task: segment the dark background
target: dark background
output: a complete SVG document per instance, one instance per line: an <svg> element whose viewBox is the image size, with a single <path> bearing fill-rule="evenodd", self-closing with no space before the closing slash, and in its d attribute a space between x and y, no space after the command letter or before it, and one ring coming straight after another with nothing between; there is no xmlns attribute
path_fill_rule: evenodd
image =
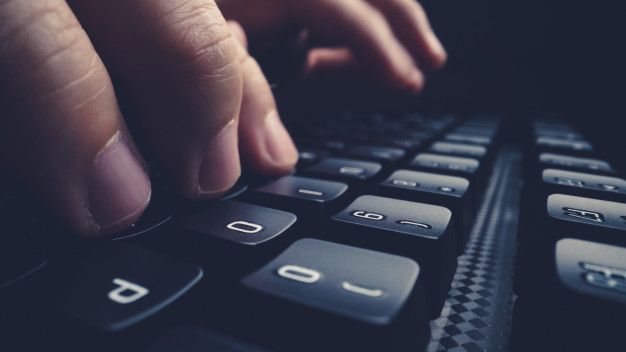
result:
<svg viewBox="0 0 626 352"><path fill-rule="evenodd" d="M307 82L304 87L280 86L282 101L305 111L347 109L386 111L407 110L422 112L497 112L516 119L544 116L558 117L574 121L585 135L589 135L602 154L609 154L613 161L622 161L621 170L626 169L626 149L624 95L624 48L626 29L626 11L620 8L619 1L606 2L602 1L531 0L527 1L497 0L426 0L421 2L427 11L433 25L449 54L449 61L443 70L428 76L426 90L418 97L409 97L349 79L321 79Z"/></svg>

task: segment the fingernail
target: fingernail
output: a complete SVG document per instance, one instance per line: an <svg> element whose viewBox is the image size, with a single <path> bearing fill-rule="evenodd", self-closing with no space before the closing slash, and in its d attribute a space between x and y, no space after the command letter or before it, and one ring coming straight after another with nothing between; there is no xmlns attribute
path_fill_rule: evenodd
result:
<svg viewBox="0 0 626 352"><path fill-rule="evenodd" d="M96 156L88 181L88 195L89 209L94 220L99 228L100 232L105 232L122 225L131 218L135 217L145 209L150 199L151 191L149 179L139 160L133 153L127 141L121 133L117 133Z"/></svg>
<svg viewBox="0 0 626 352"><path fill-rule="evenodd" d="M208 195L223 192L227 190L236 182L239 177L241 172L237 142L237 124L233 121L226 126L210 143L207 149L199 170L199 185L201 195Z"/></svg>
<svg viewBox="0 0 626 352"><path fill-rule="evenodd" d="M297 151L289 134L282 123L277 113L273 111L265 118L265 141L266 149L274 164L277 165L284 166L295 165L298 157Z"/></svg>

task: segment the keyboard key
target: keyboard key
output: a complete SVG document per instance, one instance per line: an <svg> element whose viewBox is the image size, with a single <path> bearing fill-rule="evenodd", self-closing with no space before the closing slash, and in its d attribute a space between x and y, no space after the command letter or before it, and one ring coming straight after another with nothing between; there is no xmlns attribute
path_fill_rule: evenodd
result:
<svg viewBox="0 0 626 352"><path fill-rule="evenodd" d="M299 145L308 146L325 150L329 152L334 153L342 152L346 150L348 146L346 142L341 140L333 139L322 139L319 138L315 139L303 139Z"/></svg>
<svg viewBox="0 0 626 352"><path fill-rule="evenodd" d="M583 224L597 226L615 230L626 231L626 204L560 194L553 194L548 197L547 204L548 213L551 218L561 220Z"/></svg>
<svg viewBox="0 0 626 352"><path fill-rule="evenodd" d="M593 146L588 142L583 140L579 140L563 139L552 137L541 136L536 138L536 146L541 149L546 148L557 150L563 152L572 152L589 153L593 151Z"/></svg>
<svg viewBox="0 0 626 352"><path fill-rule="evenodd" d="M576 157L558 154L546 153L541 153L538 158L540 163L546 165L554 166L565 169L577 171L583 171L604 174L612 174L615 172L608 162L598 159Z"/></svg>
<svg viewBox="0 0 626 352"><path fill-rule="evenodd" d="M423 169L437 170L457 174L471 175L476 173L480 165L479 161L475 159L440 155L427 153L421 153L416 156L410 164L411 166Z"/></svg>
<svg viewBox="0 0 626 352"><path fill-rule="evenodd" d="M296 221L296 215L284 211L233 201L213 202L200 211L186 218L183 222L184 229L197 233L211 236L249 246L256 246L273 239L289 229Z"/></svg>
<svg viewBox="0 0 626 352"><path fill-rule="evenodd" d="M406 138L394 137L383 137L374 139L374 141L382 145L398 148L404 149L406 151L413 151L419 148L427 142L425 140L417 139Z"/></svg>
<svg viewBox="0 0 626 352"><path fill-rule="evenodd" d="M425 286L430 314L433 318L439 316L457 265L456 255L457 251L456 236L452 225L453 219L451 211L445 207L368 195L364 195L358 198L345 209L333 217L337 230L332 232L332 240L406 256L416 260L424 271Z"/></svg>
<svg viewBox="0 0 626 352"><path fill-rule="evenodd" d="M472 189L468 180L463 178L429 173L405 170L398 170L381 183L380 193L390 197L442 206L450 209L456 218L455 224L459 254L463 252L469 238L475 214L472 196Z"/></svg>
<svg viewBox="0 0 626 352"><path fill-rule="evenodd" d="M555 193L563 193L587 197L607 200L626 201L626 180L616 177L597 175L586 173L553 169L544 169L541 174L541 184L540 193L544 196Z"/></svg>
<svg viewBox="0 0 626 352"><path fill-rule="evenodd" d="M398 160L404 157L405 153L404 149L373 146L357 146L347 151L346 156L363 159L384 162L393 162Z"/></svg>
<svg viewBox="0 0 626 352"><path fill-rule="evenodd" d="M191 259L207 268L207 275L212 275L215 268L219 268L219 275L223 276L225 283L236 284L232 280L258 267L281 251L294 241L293 235L297 217L293 213L231 200L210 203L201 210L183 219L182 226L185 231L183 235L179 235L178 240L180 248L177 256ZM234 261L230 258L240 258Z"/></svg>
<svg viewBox="0 0 626 352"><path fill-rule="evenodd" d="M491 138L495 137L496 133L497 132L495 128L490 128L470 126L462 126L457 128L452 131L453 133L466 134L477 135L481 135L486 136Z"/></svg>
<svg viewBox="0 0 626 352"><path fill-rule="evenodd" d="M292 210L304 214L319 213L323 211L327 212L335 210L337 206L340 206L339 200L346 194L349 188L345 183L298 176L285 176L271 183L253 189L248 196L252 201L285 210Z"/></svg>
<svg viewBox="0 0 626 352"><path fill-rule="evenodd" d="M298 166L307 166L312 165L318 162L329 155L328 152L320 149L308 148L301 148L299 151L299 155Z"/></svg>
<svg viewBox="0 0 626 352"><path fill-rule="evenodd" d="M151 344L146 352L207 352L211 351L220 352L262 352L260 348L252 346L244 342L197 327L181 327L170 331Z"/></svg>
<svg viewBox="0 0 626 352"><path fill-rule="evenodd" d="M483 146L463 144L456 143L440 142L436 142L430 147L430 151L434 153L445 154L456 156L469 157L476 158L480 159L486 156L487 152L487 148Z"/></svg>
<svg viewBox="0 0 626 352"><path fill-rule="evenodd" d="M558 241L556 245L556 270L559 281L565 288L586 296L596 297L604 300L626 304L626 248L622 247L570 238L566 238ZM584 300L580 300L579 304L585 304Z"/></svg>
<svg viewBox="0 0 626 352"><path fill-rule="evenodd" d="M337 179L343 181L353 181L358 180L362 181L370 179L376 176L382 168L380 164L372 162L359 161L351 159L335 158L326 158L319 163L303 170L305 173L333 179Z"/></svg>
<svg viewBox="0 0 626 352"><path fill-rule="evenodd" d="M393 337L402 326L409 327L410 338L423 347L430 330L427 324L421 284L422 276L420 266L410 259L364 249L313 239L303 239L296 242L276 258L257 271L243 278L242 282L245 287L268 296L269 300L257 294L258 300L249 302L255 311L245 314L251 319L258 318L257 329L269 323L276 339L290 340L302 349L315 350L325 344L332 344L333 349L351 347L360 349L389 348L397 337ZM315 331L315 338L311 338L311 331Z"/></svg>
<svg viewBox="0 0 626 352"><path fill-rule="evenodd" d="M474 135L454 133L450 133L445 136L445 140L458 143L470 144L486 146L486 147L492 144L493 140L490 137L482 135Z"/></svg>
<svg viewBox="0 0 626 352"><path fill-rule="evenodd" d="M580 140L584 138L580 133L571 131L556 130L552 129L548 129L542 128L544 129L535 129L535 137L549 137L568 140Z"/></svg>
<svg viewBox="0 0 626 352"><path fill-rule="evenodd" d="M68 316L99 330L112 332L125 329L142 321L160 311L175 301L197 283L202 276L202 271L198 266L178 261L168 257L130 245L118 244L83 257L75 261L68 261L63 269L57 269L59 273L54 282L58 308Z"/></svg>

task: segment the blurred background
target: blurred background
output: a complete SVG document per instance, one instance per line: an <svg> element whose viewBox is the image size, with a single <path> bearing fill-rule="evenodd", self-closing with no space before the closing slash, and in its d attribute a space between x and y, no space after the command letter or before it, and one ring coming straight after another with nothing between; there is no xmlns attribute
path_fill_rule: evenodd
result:
<svg viewBox="0 0 626 352"><path fill-rule="evenodd" d="M418 97L400 95L354 79L339 79L331 75L307 81L305 85L294 87L283 81L278 94L282 107L295 104L295 110L348 110L361 109L370 111L467 112L501 112L512 118L526 118L536 116L551 116L574 120L585 131L589 132L602 152L620 155L626 154L624 92L626 27L625 10L621 9L618 1L604 2L553 0L528 0L524 1L502 0L423 0L422 4L426 10L434 28L449 53L449 60L444 70L428 75L426 90ZM273 53L256 50L272 79L281 82L281 72L285 77L284 64L272 62ZM625 161L620 167L625 170L626 158L620 158Z"/></svg>

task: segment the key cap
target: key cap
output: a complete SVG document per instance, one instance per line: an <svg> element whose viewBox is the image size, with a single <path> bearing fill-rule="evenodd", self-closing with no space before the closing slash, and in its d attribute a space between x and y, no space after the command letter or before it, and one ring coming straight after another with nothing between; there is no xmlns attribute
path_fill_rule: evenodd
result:
<svg viewBox="0 0 626 352"><path fill-rule="evenodd" d="M546 166L552 166L561 169L576 171L588 172L596 174L614 174L615 172L611 165L607 162L599 159L576 157L559 154L545 153L541 153L538 158L541 165Z"/></svg>
<svg viewBox="0 0 626 352"><path fill-rule="evenodd" d="M486 147L491 145L493 141L490 137L482 135L474 135L454 133L450 133L445 136L445 140L453 142L460 143L479 145L486 146Z"/></svg>
<svg viewBox="0 0 626 352"><path fill-rule="evenodd" d="M479 127L469 126L462 126L457 128L452 131L454 133L464 134L481 135L486 136L491 138L495 137L496 133L496 129L492 128Z"/></svg>
<svg viewBox="0 0 626 352"><path fill-rule="evenodd" d="M225 201L221 202L215 202L207 206L201 211L189 216L184 220L183 225L187 230L250 246L256 246L271 240L291 227L296 221L296 215L287 212L234 201Z"/></svg>
<svg viewBox="0 0 626 352"><path fill-rule="evenodd" d="M287 350L368 349L394 349L394 344L407 339L413 340L409 347L423 348L430 331L425 314L421 269L419 265L410 259L374 251L313 239L303 239L296 242L276 258L255 272L243 278L242 284L251 290L249 302L251 311L246 313L247 321L258 329L268 324L274 339L290 346Z"/></svg>
<svg viewBox="0 0 626 352"><path fill-rule="evenodd" d="M219 334L197 327L179 327L168 332L150 345L146 352L207 352L211 351L220 352L260 352L264 350L236 339Z"/></svg>
<svg viewBox="0 0 626 352"><path fill-rule="evenodd" d="M528 220L531 224L519 238L518 271L516 286L517 290L532 290L533 282L537 284L543 280L550 280L543 273L542 268L549 267L554 260L554 248L557 241L565 237L604 242L609 244L618 241L626 241L626 203L621 203L594 199L561 194L553 194L548 196L544 207L538 207L530 212Z"/></svg>
<svg viewBox="0 0 626 352"><path fill-rule="evenodd" d="M576 140L556 138L554 137L540 136L536 138L535 143L536 147L539 151L543 151L547 152L552 151L571 154L572 152L576 155L589 155L594 149L591 143L587 141L583 140Z"/></svg>
<svg viewBox="0 0 626 352"><path fill-rule="evenodd" d="M209 268L219 267L220 271L234 274L241 274L259 265L286 247L293 239L283 237L290 237L288 231L296 222L297 216L289 212L253 205L231 200L211 203L199 211L183 219L182 224L183 228L189 232L185 238L186 244L184 250L179 254L190 256L196 261ZM234 262L229 258L241 258Z"/></svg>
<svg viewBox="0 0 626 352"><path fill-rule="evenodd" d="M306 174L317 175L317 176L349 182L369 180L377 176L382 167L379 163L360 161L351 159L335 158L328 158L323 160L319 163L303 170Z"/></svg>
<svg viewBox="0 0 626 352"><path fill-rule="evenodd" d="M556 245L556 272L562 289L567 289L585 296L589 296L612 302L620 303L622 305L626 304L626 248L622 247L570 238L566 238L558 241ZM583 305L586 301L582 299L578 302Z"/></svg>
<svg viewBox="0 0 626 352"><path fill-rule="evenodd" d="M604 228L622 231L626 231L626 221L624 218L626 215L626 204L560 194L553 194L548 197L547 206L548 214L551 218L569 222L574 222L587 225L592 225Z"/></svg>
<svg viewBox="0 0 626 352"><path fill-rule="evenodd" d="M541 173L540 185L539 192L544 196L555 193L562 193L604 200L626 201L626 180L616 177L597 175L585 173L554 169L544 169Z"/></svg>
<svg viewBox="0 0 626 352"><path fill-rule="evenodd" d="M329 155L328 152L320 149L310 148L301 148L299 151L299 157L298 164L300 167L313 165Z"/></svg>
<svg viewBox="0 0 626 352"><path fill-rule="evenodd" d="M314 178L295 176L286 176L268 184L255 188L247 195L247 199L258 204L262 204L288 211L295 211L302 214L315 215L332 212L342 205L342 199L348 192L348 185L344 183L333 181L322 180Z"/></svg>
<svg viewBox="0 0 626 352"><path fill-rule="evenodd" d="M332 217L336 230L331 233L331 239L358 246L406 256L418 262L423 269L427 301L432 319L439 316L449 289L457 264L456 254L457 252L456 235L452 226L453 218L451 211L444 207L375 196L365 195L358 198L346 208Z"/></svg>
<svg viewBox="0 0 626 352"><path fill-rule="evenodd" d="M405 153L403 149L396 148L392 148L376 146L357 146L347 151L345 155L351 157L382 162L393 162L398 160L404 157Z"/></svg>
<svg viewBox="0 0 626 352"><path fill-rule="evenodd" d="M478 160L469 158L455 157L441 155L428 153L419 153L410 164L413 167L424 169L442 171L446 173L466 175L474 175L478 170L480 163Z"/></svg>
<svg viewBox="0 0 626 352"><path fill-rule="evenodd" d="M443 175L406 170L398 170L381 183L379 188L380 194L395 198L435 205L439 205L450 209L456 218L455 225L457 237L458 253L462 253L469 238L475 214L472 196L472 189L468 180L463 178Z"/></svg>
<svg viewBox="0 0 626 352"><path fill-rule="evenodd" d="M346 150L348 146L346 142L342 140L334 139L322 139L316 138L318 139L302 139L300 145L309 147L320 148L329 152L333 153L337 153L342 152Z"/></svg>
<svg viewBox="0 0 626 352"><path fill-rule="evenodd" d="M486 157L487 153L487 148L481 146L465 144L442 142L436 142L430 147L430 151L434 153L445 154L454 156L469 157L479 159Z"/></svg>
<svg viewBox="0 0 626 352"><path fill-rule="evenodd" d="M375 138L374 141L382 145L387 146L404 149L406 151L415 151L427 142L425 140L415 139L396 137L383 137L381 138Z"/></svg>
<svg viewBox="0 0 626 352"><path fill-rule="evenodd" d="M484 173L481 167L481 162L475 159L471 158L449 156L429 153L420 153L410 162L409 167L418 171L431 172L466 178L474 185L476 194L480 194L486 182ZM480 201L480 197L476 197L475 203L476 207Z"/></svg>
<svg viewBox="0 0 626 352"><path fill-rule="evenodd" d="M101 331L114 332L123 330L138 323L159 312L178 299L198 282L202 276L202 271L198 266L186 263L130 245L116 244L92 254L85 255L82 259L69 261L53 275L54 288L50 293L56 293L57 307L68 316Z"/></svg>
<svg viewBox="0 0 626 352"><path fill-rule="evenodd" d="M549 137L568 140L580 140L584 138L580 133L572 131L568 131L549 129L541 128L539 129L535 128L534 133L535 137Z"/></svg>

